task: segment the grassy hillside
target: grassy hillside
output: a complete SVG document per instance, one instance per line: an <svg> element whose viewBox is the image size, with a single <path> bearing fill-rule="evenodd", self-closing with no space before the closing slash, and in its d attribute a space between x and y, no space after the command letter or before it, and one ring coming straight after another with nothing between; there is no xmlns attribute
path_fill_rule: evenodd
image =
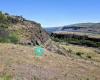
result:
<svg viewBox="0 0 100 80"><path fill-rule="evenodd" d="M88 47L81 46L75 45L68 44L70 45L62 45L67 51L69 54L71 56L75 58L82 58L86 60L91 60L95 61L100 62L100 50L96 48Z"/></svg>
<svg viewBox="0 0 100 80"><path fill-rule="evenodd" d="M42 57L38 58L35 57L34 48L36 47L29 47L18 45L3 43L2 45L0 42L0 80L67 80L65 79L72 80L99 80L100 78L99 73L100 75L100 69L99 71L100 65L100 63L99 63L95 61L89 61L82 59L77 59L69 57L65 57L57 54L54 54L45 49L45 53Z"/></svg>
<svg viewBox="0 0 100 80"><path fill-rule="evenodd" d="M44 29L42 29L40 24L36 22L28 20L27 20L21 16L12 16L7 13L4 13L0 12L0 42L1 42L5 43L3 42L9 43L7 42L11 43L9 42L14 43L18 43L26 45L30 45L35 46L33 45L38 45L42 44L50 38L48 34L46 33Z"/></svg>

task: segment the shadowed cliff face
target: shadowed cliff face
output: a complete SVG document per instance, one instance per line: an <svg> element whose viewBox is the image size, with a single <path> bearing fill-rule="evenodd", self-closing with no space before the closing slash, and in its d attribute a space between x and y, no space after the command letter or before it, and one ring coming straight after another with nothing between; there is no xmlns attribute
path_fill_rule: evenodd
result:
<svg viewBox="0 0 100 80"><path fill-rule="evenodd" d="M78 32L54 32L56 33L52 33L51 35L54 41L63 42L65 42L73 44L85 46L94 47L100 48L100 36L96 34L80 33Z"/></svg>
<svg viewBox="0 0 100 80"><path fill-rule="evenodd" d="M84 35L78 34L72 33L74 34L70 33L65 33L67 34L59 33L53 33L50 35L55 37L62 38L73 38L85 40L89 40L97 42L100 42L100 38L95 37L91 37L87 35L82 34Z"/></svg>

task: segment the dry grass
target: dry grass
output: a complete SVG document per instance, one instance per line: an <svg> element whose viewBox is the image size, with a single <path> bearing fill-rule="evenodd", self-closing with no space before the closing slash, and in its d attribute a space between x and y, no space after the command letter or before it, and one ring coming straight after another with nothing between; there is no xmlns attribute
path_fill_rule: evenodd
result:
<svg viewBox="0 0 100 80"><path fill-rule="evenodd" d="M89 55L90 57L91 55L91 58L92 60L100 62L100 50L96 48L92 48L83 46L73 45L69 44L71 45L62 45L67 51L70 50L73 52L70 52L75 54L78 53L83 53L82 56L83 58L87 59Z"/></svg>
<svg viewBox="0 0 100 80"><path fill-rule="evenodd" d="M100 75L100 63L98 62L94 62L88 61L81 59L80 60L74 59L53 53L50 52L45 49L45 53L42 57L38 58L35 57L34 48L35 47L30 47L18 45L8 44L4 43L6 44L0 44L0 79L2 80L3 78L1 77L6 75L4 74L6 74L12 77L11 78L10 80L36 80L34 79L43 80L88 80L86 79L93 80L99 80L100 78L99 73Z"/></svg>

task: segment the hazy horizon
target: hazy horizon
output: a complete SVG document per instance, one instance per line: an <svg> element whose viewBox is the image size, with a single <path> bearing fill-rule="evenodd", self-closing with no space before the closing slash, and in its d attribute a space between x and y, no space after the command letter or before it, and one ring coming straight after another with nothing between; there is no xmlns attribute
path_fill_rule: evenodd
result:
<svg viewBox="0 0 100 80"><path fill-rule="evenodd" d="M10 13L12 15L21 15L27 19L35 21L39 23L41 23L42 27L54 27L68 25L78 23L97 22L99 22L100 20L100 12L98 8L100 8L100 4L99 6L100 1L98 0L93 1L89 0L83 0L85 1L79 0L74 0L76 1L70 0L42 0L44 1L40 0L12 0L8 1L4 0L0 2L1 3L0 6L0 10L4 12Z"/></svg>

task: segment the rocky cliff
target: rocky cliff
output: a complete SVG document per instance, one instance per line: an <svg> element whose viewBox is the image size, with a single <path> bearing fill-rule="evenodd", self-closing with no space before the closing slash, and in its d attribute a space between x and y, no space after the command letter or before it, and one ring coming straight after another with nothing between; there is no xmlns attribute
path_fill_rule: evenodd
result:
<svg viewBox="0 0 100 80"><path fill-rule="evenodd" d="M44 44L50 37L49 36L43 28L42 30L41 24L38 23L33 21L27 20L21 16L12 16L6 13L4 13L0 12L0 42L11 42L18 43L26 45L34 45L32 46Z"/></svg>
<svg viewBox="0 0 100 80"><path fill-rule="evenodd" d="M44 47L50 51L61 54L65 54L66 52L57 44L53 41L51 39L48 34L41 26L41 24L34 21L27 20L21 16L12 16L7 13L4 13L0 12L0 43L12 43L17 44L28 45L33 46L40 45Z"/></svg>

